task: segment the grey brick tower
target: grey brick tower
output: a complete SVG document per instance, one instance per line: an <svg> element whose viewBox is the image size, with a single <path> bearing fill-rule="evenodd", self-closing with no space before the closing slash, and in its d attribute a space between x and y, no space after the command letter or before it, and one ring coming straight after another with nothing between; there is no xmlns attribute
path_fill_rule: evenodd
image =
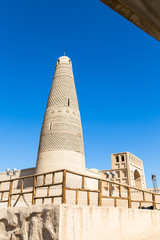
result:
<svg viewBox="0 0 160 240"><path fill-rule="evenodd" d="M71 60L67 56L63 56L58 59L52 84L45 114L41 131L38 154L37 159L36 169L36 173L39 173L61 169L67 169L75 171L82 172L85 170L85 165L84 150L82 129L79 109L73 74Z"/></svg>

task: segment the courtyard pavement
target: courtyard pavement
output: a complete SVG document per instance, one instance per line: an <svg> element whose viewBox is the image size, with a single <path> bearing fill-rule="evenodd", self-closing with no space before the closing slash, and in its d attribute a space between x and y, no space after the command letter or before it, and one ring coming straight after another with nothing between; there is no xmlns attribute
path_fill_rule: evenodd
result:
<svg viewBox="0 0 160 240"><path fill-rule="evenodd" d="M148 238L149 237L142 239L145 240L160 240L160 233L156 235L154 235L152 236Z"/></svg>

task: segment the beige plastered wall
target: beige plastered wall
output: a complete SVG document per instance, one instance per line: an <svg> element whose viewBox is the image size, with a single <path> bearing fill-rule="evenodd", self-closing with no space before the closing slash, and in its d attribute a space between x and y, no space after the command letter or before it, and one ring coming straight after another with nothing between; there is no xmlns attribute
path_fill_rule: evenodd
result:
<svg viewBox="0 0 160 240"><path fill-rule="evenodd" d="M106 240L110 239L115 240L133 240L137 239L140 240L149 238L158 234L160 234L160 212L151 210L141 210L118 208L97 207L64 205L58 205L36 205L27 207L7 208L1 209L0 220L0 239L6 240L11 239L17 239L16 236L20 237L24 240L32 239L36 240L40 239L51 240L97 240Z"/></svg>
<svg viewBox="0 0 160 240"><path fill-rule="evenodd" d="M12 179L21 177L35 174L35 168L28 168L27 169L17 170L16 172L16 176L15 174L14 176L11 171L11 176L12 174L13 176L12 175ZM10 176L7 175L6 172L0 172L0 181L6 180L10 180Z"/></svg>
<svg viewBox="0 0 160 240"><path fill-rule="evenodd" d="M141 210L118 208L94 207L67 206L66 206L65 205L61 207L60 222L60 239L67 240L90 240L88 239L97 240L106 240L110 239L115 240L134 240L136 239L141 240L155 235L160 233L160 213L156 211L146 210Z"/></svg>

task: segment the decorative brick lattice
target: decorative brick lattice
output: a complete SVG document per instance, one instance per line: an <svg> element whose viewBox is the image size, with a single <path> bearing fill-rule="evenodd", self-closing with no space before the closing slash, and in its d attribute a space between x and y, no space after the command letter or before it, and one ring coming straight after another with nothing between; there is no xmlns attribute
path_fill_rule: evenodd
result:
<svg viewBox="0 0 160 240"><path fill-rule="evenodd" d="M49 133L42 135L42 140L40 141L40 145L39 152L51 151L60 150L65 150L79 152L83 154L84 154L83 144L83 140L81 135L76 135L68 133L59 132L55 132L53 133Z"/></svg>
<svg viewBox="0 0 160 240"><path fill-rule="evenodd" d="M64 85L57 84L55 83L54 85L54 81L53 79L53 84L54 88L52 88L50 94L47 107L56 106L68 106L68 97L70 100L70 105L73 107L77 108L78 106L77 97L75 92L75 88L71 88L69 85L63 84Z"/></svg>
<svg viewBox="0 0 160 240"><path fill-rule="evenodd" d="M71 61L68 57L64 56L58 59L53 80L50 92L47 106L42 128L41 132L37 162L36 172L38 173L52 170L65 168L78 171L83 169L85 169L83 138L82 130L77 97L74 80Z"/></svg>
<svg viewBox="0 0 160 240"><path fill-rule="evenodd" d="M67 132L80 133L80 135L82 131L80 127L80 126L75 125L66 123L56 123L52 124L52 126L51 131L60 131Z"/></svg>
<svg viewBox="0 0 160 240"><path fill-rule="evenodd" d="M75 108L78 108L78 103L77 98L74 81L73 74L68 75L66 70L65 72L64 72L60 74L56 73L53 79L53 81L50 93L48 102L47 107L56 106L68 106L68 97L70 100L70 105ZM57 66L56 71L58 71L59 66Z"/></svg>
<svg viewBox="0 0 160 240"><path fill-rule="evenodd" d="M82 134L82 131L81 126L72 124L73 125L66 123L54 123L50 122L50 123L44 125L43 128L43 132L67 132L73 134L71 133L76 134Z"/></svg>

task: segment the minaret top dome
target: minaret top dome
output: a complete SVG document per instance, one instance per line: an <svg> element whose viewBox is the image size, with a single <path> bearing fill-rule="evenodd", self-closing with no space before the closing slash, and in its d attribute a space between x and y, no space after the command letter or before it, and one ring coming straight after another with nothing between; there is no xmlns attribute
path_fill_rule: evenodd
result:
<svg viewBox="0 0 160 240"><path fill-rule="evenodd" d="M70 58L66 56L64 56L60 57L57 61L57 65L62 64L71 64L71 62Z"/></svg>

